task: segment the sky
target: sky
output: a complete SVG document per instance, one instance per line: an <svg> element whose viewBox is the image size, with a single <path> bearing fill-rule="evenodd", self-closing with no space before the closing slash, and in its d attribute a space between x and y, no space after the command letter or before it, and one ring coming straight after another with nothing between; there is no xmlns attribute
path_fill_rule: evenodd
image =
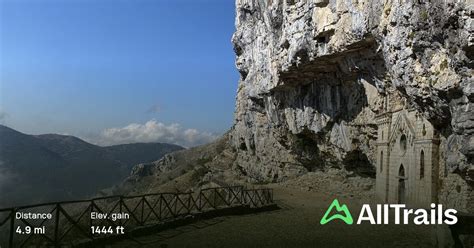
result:
<svg viewBox="0 0 474 248"><path fill-rule="evenodd" d="M234 0L0 0L0 123L28 134L56 133L74 135L96 144L103 145L138 142L170 142L189 147L209 142L230 128L232 124L236 91L239 76L234 64L235 58L231 42L231 36L235 29L234 23L235 11Z"/></svg>

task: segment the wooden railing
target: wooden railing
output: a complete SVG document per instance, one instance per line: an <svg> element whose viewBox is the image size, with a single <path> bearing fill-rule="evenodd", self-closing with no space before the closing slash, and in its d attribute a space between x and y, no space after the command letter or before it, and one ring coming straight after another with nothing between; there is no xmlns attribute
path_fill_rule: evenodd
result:
<svg viewBox="0 0 474 248"><path fill-rule="evenodd" d="M126 234L136 229L173 221L184 217L222 209L238 207L258 208L273 205L273 193L271 189L246 189L240 186L224 187L203 189L198 192L178 193L161 193L132 196L114 196L95 198L90 200L57 202L10 208L0 210L0 247L35 247L44 246L48 247L73 246L80 243L93 241L99 239ZM49 219L18 219L16 214L37 213L50 214ZM103 219L91 218L95 214L107 214L107 218ZM102 233L93 232L92 227Z"/></svg>

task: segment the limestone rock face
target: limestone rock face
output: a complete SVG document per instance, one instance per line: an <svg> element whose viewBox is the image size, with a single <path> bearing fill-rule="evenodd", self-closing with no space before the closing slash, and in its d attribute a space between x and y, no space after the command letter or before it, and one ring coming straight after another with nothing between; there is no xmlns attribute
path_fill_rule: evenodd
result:
<svg viewBox="0 0 474 248"><path fill-rule="evenodd" d="M474 44L474 7L470 0L449 1L341 0L236 0L236 31L232 39L237 57L236 64L241 76L238 88L234 124L231 130L220 139L210 144L169 154L160 161L136 166L127 181L117 189L126 192L154 192L162 190L186 191L203 187L275 182L318 190L343 188L351 194L372 192L376 174L378 137L385 137L379 130L377 120L381 115L406 109L430 123L428 131L436 144L436 151L426 155L434 162L431 170L433 191L432 199L456 210L474 213L474 139L474 87L473 70ZM337 181L331 188L325 184ZM425 136L423 127L420 131Z"/></svg>
<svg viewBox="0 0 474 248"><path fill-rule="evenodd" d="M472 134L474 130L474 87L473 70L474 44L474 6L469 0L453 1L425 1L361 0L357 1L337 0L237 0L236 31L232 39L237 57L236 65L241 75L237 97L234 126L230 134L231 142L237 152L234 166L249 176L261 181L280 181L322 168L337 167L365 176L374 176L375 158L374 152L377 133L375 116L383 112L403 108L414 108L433 124L440 135L441 143L440 162L443 166L444 178L452 174L462 178L463 186L471 196L474 182L474 140ZM472 199L462 208L474 208Z"/></svg>

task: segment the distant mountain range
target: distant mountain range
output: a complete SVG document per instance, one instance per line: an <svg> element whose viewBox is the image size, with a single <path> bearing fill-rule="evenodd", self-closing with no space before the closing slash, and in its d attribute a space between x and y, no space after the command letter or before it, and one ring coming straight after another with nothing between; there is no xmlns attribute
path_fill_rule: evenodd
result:
<svg viewBox="0 0 474 248"><path fill-rule="evenodd" d="M35 135L27 135L0 124L0 207L49 201L84 198L94 195L102 189L110 187L120 182L129 175L131 167L137 164L155 161L167 154L184 148L176 145L161 143L140 143L119 145L104 147L93 145L73 136L53 134Z"/></svg>

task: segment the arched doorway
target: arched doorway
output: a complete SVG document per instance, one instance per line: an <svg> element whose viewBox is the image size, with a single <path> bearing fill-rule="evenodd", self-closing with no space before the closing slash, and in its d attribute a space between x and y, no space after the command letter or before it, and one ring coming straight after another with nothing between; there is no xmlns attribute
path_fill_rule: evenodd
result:
<svg viewBox="0 0 474 248"><path fill-rule="evenodd" d="M399 181L398 188L398 203L401 204L405 203L406 201L406 191L405 178L406 180L405 174L405 170L403 164L401 164L399 170L398 177Z"/></svg>

